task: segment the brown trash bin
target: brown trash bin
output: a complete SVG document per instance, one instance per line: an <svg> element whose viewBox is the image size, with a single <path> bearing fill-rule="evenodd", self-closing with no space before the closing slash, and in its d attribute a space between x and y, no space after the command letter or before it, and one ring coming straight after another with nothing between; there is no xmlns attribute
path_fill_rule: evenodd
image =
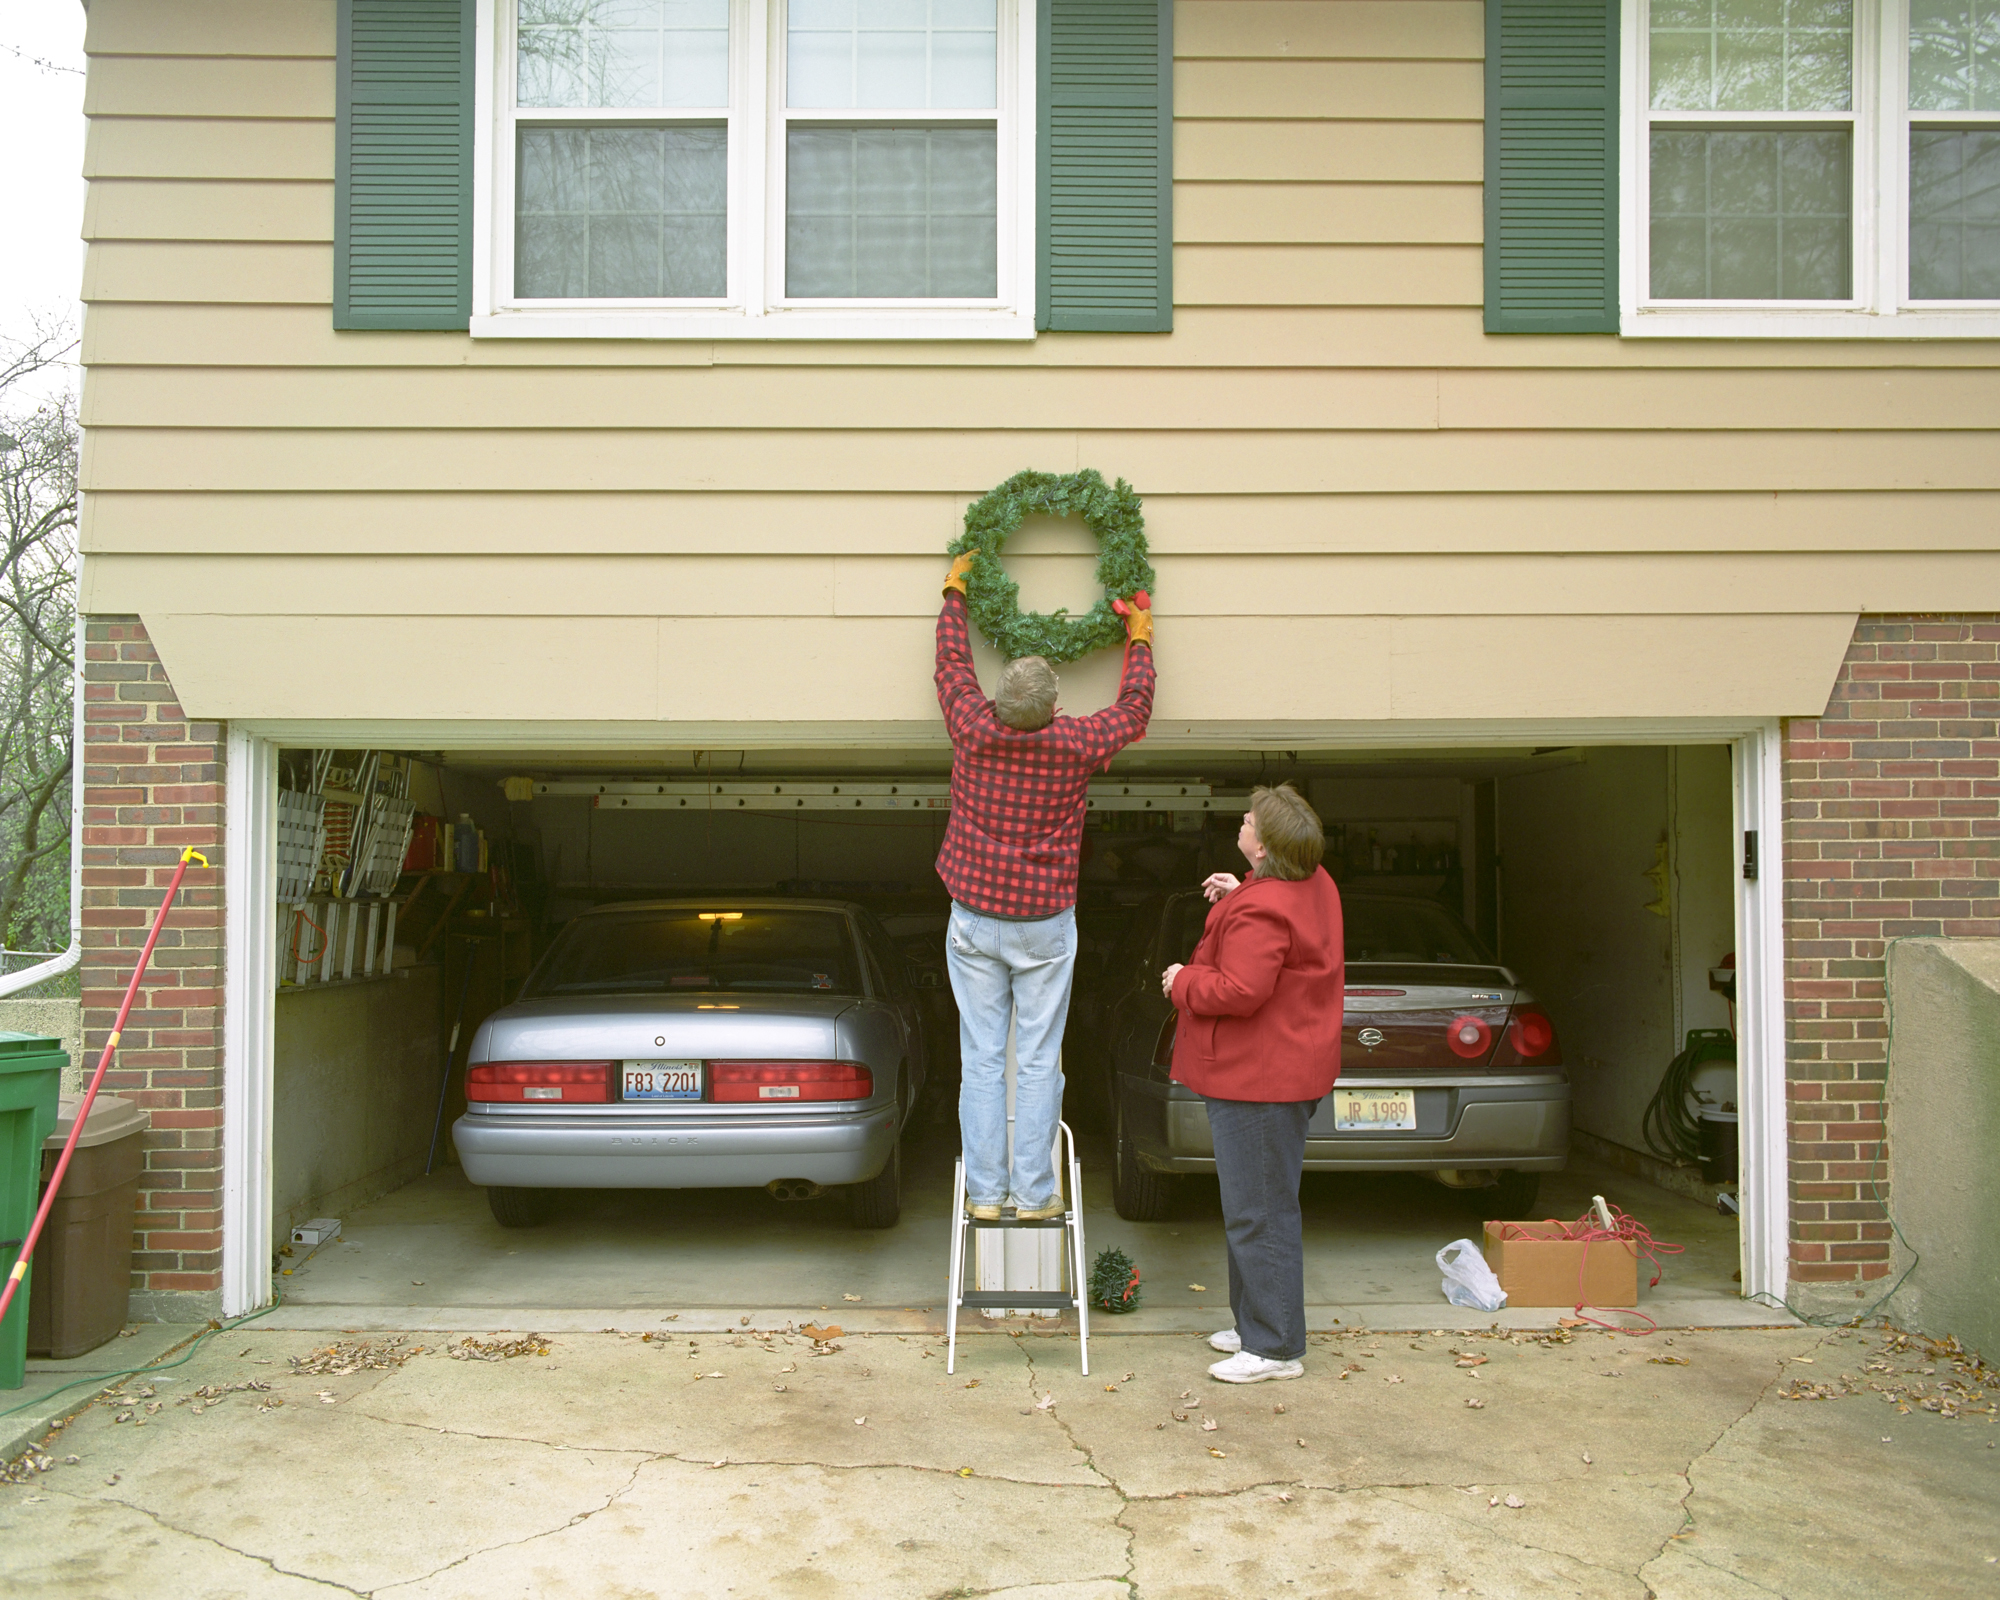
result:
<svg viewBox="0 0 2000 1600"><path fill-rule="evenodd" d="M150 1122L146 1111L128 1100L100 1094L94 1104L34 1255L26 1351L32 1356L67 1358L88 1352L116 1336L124 1328L128 1314L137 1186L144 1166L143 1136ZM41 1182L44 1194L84 1097L61 1095L57 1127L44 1143Z"/></svg>

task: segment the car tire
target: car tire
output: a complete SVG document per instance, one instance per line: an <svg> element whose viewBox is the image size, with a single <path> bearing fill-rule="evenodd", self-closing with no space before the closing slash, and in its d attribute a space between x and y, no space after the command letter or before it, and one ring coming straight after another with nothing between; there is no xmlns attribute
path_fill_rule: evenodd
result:
<svg viewBox="0 0 2000 1600"><path fill-rule="evenodd" d="M875 1178L848 1186L849 1219L853 1227L863 1229L887 1229L897 1224L900 1214L901 1145L899 1141L892 1144L890 1158Z"/></svg>
<svg viewBox="0 0 2000 1600"><path fill-rule="evenodd" d="M1171 1177L1151 1171L1139 1163L1135 1147L1128 1134L1122 1105L1114 1099L1115 1150L1113 1180L1114 1207L1121 1218L1132 1221L1163 1221L1170 1212L1176 1185Z"/></svg>
<svg viewBox="0 0 2000 1600"><path fill-rule="evenodd" d="M487 1186L486 1194L493 1217L502 1226L508 1228L526 1228L538 1226L547 1220L553 1209L554 1194L548 1189L501 1186Z"/></svg>
<svg viewBox="0 0 2000 1600"><path fill-rule="evenodd" d="M1536 1220L1531 1209L1536 1204L1541 1182L1541 1174L1537 1172L1504 1171L1491 1189L1476 1192L1498 1213L1490 1220Z"/></svg>

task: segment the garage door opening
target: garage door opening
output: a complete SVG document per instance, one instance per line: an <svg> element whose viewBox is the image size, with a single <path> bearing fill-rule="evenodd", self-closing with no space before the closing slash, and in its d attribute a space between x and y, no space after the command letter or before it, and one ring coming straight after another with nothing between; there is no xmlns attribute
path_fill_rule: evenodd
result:
<svg viewBox="0 0 2000 1600"><path fill-rule="evenodd" d="M946 819L947 765L938 753L844 749L678 753L297 750L281 749L271 1202L274 1239L309 1217L340 1216L341 1242L280 1260L288 1303L341 1326L510 1325L522 1311L643 1323L776 1310L931 1325L940 1296L956 1125L957 1032L942 950L948 902L932 868ZM1066 1115L1082 1139L1090 1249L1121 1246L1146 1272L1148 1319L1195 1326L1225 1312L1218 1206L1199 1127L1164 1080L1157 973L1199 937L1203 876L1241 869L1234 834L1253 784L1291 780L1321 814L1350 929L1350 1010L1342 1083L1369 1090L1323 1103L1304 1192L1313 1316L1426 1321L1443 1312L1432 1255L1492 1215L1579 1217L1598 1192L1684 1248L1645 1305L1656 1316L1712 1323L1741 1309L1737 1225L1716 1203L1732 1194L1736 1092L1720 1047L1693 1100L1676 1090L1681 1130L1708 1128L1710 1166L1689 1145L1648 1148L1648 1111L1691 1032L1729 1038L1737 893L1730 748L1719 744L1278 752L1151 749L1149 740L1095 787L1079 891L1080 956L1065 1049ZM517 1003L538 961L577 919L668 900L717 920L775 901L855 907L882 944L854 956L900 993L914 1029L911 1093L894 1106L901 1214L891 1227L862 1227L843 1187L549 1187L512 1216L467 1175L451 1128L465 1114L467 1053L481 1026ZM827 970L800 979L869 993L870 977ZM1451 1069L1447 1027L1465 1031Z"/></svg>

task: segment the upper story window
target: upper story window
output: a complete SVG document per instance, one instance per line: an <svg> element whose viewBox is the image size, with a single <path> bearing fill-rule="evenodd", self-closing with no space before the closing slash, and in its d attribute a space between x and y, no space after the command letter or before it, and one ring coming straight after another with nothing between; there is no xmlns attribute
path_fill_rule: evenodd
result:
<svg viewBox="0 0 2000 1600"><path fill-rule="evenodd" d="M1882 318L1911 318L1899 331L2000 333L2000 4L1993 0L1626 0L1626 99L1639 110L1628 122L1625 332L1733 333L1892 332Z"/></svg>
<svg viewBox="0 0 2000 1600"><path fill-rule="evenodd" d="M475 288L474 330L485 334L631 331L634 335L1032 337L1032 119L1019 62L1032 59L1031 8L1019 0L498 0L491 15L489 157L477 201L484 218L484 282Z"/></svg>

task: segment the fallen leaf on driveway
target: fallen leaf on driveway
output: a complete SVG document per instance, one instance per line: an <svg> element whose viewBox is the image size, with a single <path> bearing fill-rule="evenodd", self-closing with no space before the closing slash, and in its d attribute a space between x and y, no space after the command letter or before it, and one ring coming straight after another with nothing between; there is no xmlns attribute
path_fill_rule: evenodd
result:
<svg viewBox="0 0 2000 1600"><path fill-rule="evenodd" d="M1211 1446L1208 1450L1208 1454L1212 1457L1219 1459L1226 1459L1227 1453Z"/></svg>
<svg viewBox="0 0 2000 1600"><path fill-rule="evenodd" d="M719 1371L696 1374L694 1381L698 1382L704 1379L722 1379L725 1375Z"/></svg>
<svg viewBox="0 0 2000 1600"><path fill-rule="evenodd" d="M781 1374L787 1374L797 1372L797 1364L794 1362L790 1362L779 1369Z"/></svg>
<svg viewBox="0 0 2000 1600"><path fill-rule="evenodd" d="M1204 1418L1201 1425L1202 1431L1216 1432L1219 1426L1214 1419L1210 1418Z"/></svg>
<svg viewBox="0 0 2000 1600"><path fill-rule="evenodd" d="M974 1474L974 1470L970 1467L963 1467L957 1470L957 1475L963 1478L971 1478Z"/></svg>
<svg viewBox="0 0 2000 1600"><path fill-rule="evenodd" d="M1273 1413L1281 1415L1285 1413L1287 1409L1286 1405L1282 1403L1274 1404Z"/></svg>
<svg viewBox="0 0 2000 1600"><path fill-rule="evenodd" d="M1486 1402L1476 1397L1472 1397L1467 1399L1465 1403L1468 1408L1475 1409L1481 1409L1485 1407Z"/></svg>
<svg viewBox="0 0 2000 1600"><path fill-rule="evenodd" d="M1389 1375L1384 1378L1385 1383L1394 1384L1400 1384L1405 1380L1399 1375Z"/></svg>
<svg viewBox="0 0 2000 1600"><path fill-rule="evenodd" d="M973 1389L980 1385L981 1380L974 1378L966 1382L963 1387L967 1389Z"/></svg>
<svg viewBox="0 0 2000 1600"><path fill-rule="evenodd" d="M801 1334L815 1342L823 1342L842 1337L844 1330L840 1325L834 1324L825 1325L807 1324L799 1330Z"/></svg>
<svg viewBox="0 0 2000 1600"><path fill-rule="evenodd" d="M1588 1466L1593 1464L1593 1459L1588 1451L1586 1450L1581 1453L1581 1460L1584 1465Z"/></svg>
<svg viewBox="0 0 2000 1600"><path fill-rule="evenodd" d="M1187 1286L1191 1291L1200 1292L1206 1292L1206 1286L1196 1283L1191 1283Z"/></svg>
<svg viewBox="0 0 2000 1600"><path fill-rule="evenodd" d="M841 1298L845 1301L850 1302L859 1302L862 1298L860 1295L843 1293Z"/></svg>
<svg viewBox="0 0 2000 1600"><path fill-rule="evenodd" d="M1298 1438L1296 1441L1297 1446L1304 1449L1307 1445L1307 1441L1303 1438Z"/></svg>
<svg viewBox="0 0 2000 1600"><path fill-rule="evenodd" d="M856 1426L861 1426L866 1424L867 1418L864 1416L853 1419Z"/></svg>
<svg viewBox="0 0 2000 1600"><path fill-rule="evenodd" d="M322 1390L317 1392L317 1398L324 1404L331 1405L336 1403L335 1397L331 1391Z"/></svg>
<svg viewBox="0 0 2000 1600"><path fill-rule="evenodd" d="M1562 1317L1557 1320L1560 1328L1576 1328L1585 1326L1583 1319L1568 1317Z"/></svg>
<svg viewBox="0 0 2000 1600"><path fill-rule="evenodd" d="M1506 1507L1513 1509L1519 1509L1524 1508L1525 1502L1520 1496L1509 1494L1503 1502Z"/></svg>
<svg viewBox="0 0 2000 1600"><path fill-rule="evenodd" d="M1676 1356L1657 1356L1648 1358L1649 1364L1655 1364L1681 1366L1691 1365L1687 1358Z"/></svg>
<svg viewBox="0 0 2000 1600"><path fill-rule="evenodd" d="M774 1384L774 1392L783 1393L788 1392L788 1386L782 1383Z"/></svg>
<svg viewBox="0 0 2000 1600"><path fill-rule="evenodd" d="M1293 1497L1291 1493L1287 1492L1278 1492L1275 1497L1280 1503L1289 1503Z"/></svg>
<svg viewBox="0 0 2000 1600"><path fill-rule="evenodd" d="M1036 1403L1036 1409L1047 1410L1053 1407L1056 1402L1052 1392L1043 1395Z"/></svg>
<svg viewBox="0 0 2000 1600"><path fill-rule="evenodd" d="M1474 1355L1468 1354L1457 1357L1456 1365L1461 1368L1475 1368L1488 1362L1490 1358L1483 1355Z"/></svg>

